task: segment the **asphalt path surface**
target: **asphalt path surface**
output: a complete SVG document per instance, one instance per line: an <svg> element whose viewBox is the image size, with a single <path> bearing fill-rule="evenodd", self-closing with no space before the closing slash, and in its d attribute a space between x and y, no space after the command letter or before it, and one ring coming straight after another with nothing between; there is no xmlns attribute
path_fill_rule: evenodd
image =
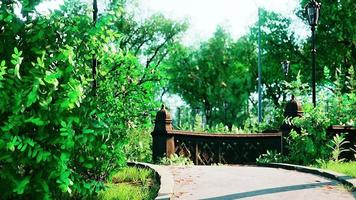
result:
<svg viewBox="0 0 356 200"><path fill-rule="evenodd" d="M316 175L289 170L251 166L242 166L235 165L231 166L166 166L167 170L173 175L174 182L173 195L173 199L182 199L186 200L193 199L218 200L241 199L275 200L282 199L280 200L306 199L311 200L315 199L326 200L352 200L356 199L356 194L349 192L339 183Z"/></svg>

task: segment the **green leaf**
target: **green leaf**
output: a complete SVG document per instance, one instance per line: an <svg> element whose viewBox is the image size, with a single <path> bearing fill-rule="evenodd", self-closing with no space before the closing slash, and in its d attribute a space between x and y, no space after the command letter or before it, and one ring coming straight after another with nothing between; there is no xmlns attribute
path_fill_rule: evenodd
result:
<svg viewBox="0 0 356 200"><path fill-rule="evenodd" d="M28 138L24 141L31 146L32 147L33 147L35 143L33 143L35 142L31 139Z"/></svg>
<svg viewBox="0 0 356 200"><path fill-rule="evenodd" d="M62 75L61 71L54 72L48 71L46 71L46 75L44 79L44 81L50 84L54 85L55 89L58 86L59 82L57 79L61 77Z"/></svg>
<svg viewBox="0 0 356 200"><path fill-rule="evenodd" d="M83 131L84 134L94 133L94 130L90 129L88 129L84 128Z"/></svg>
<svg viewBox="0 0 356 200"><path fill-rule="evenodd" d="M67 152L62 152L60 158L61 161L66 162L69 160L70 156L71 155Z"/></svg>
<svg viewBox="0 0 356 200"><path fill-rule="evenodd" d="M32 148L29 148L29 150L27 155L30 159L32 155Z"/></svg>
<svg viewBox="0 0 356 200"><path fill-rule="evenodd" d="M20 143L17 147L18 151L19 150L22 148L23 144L24 143Z"/></svg>
<svg viewBox="0 0 356 200"><path fill-rule="evenodd" d="M52 101L52 97L51 96L46 99L40 102L40 105L43 107L48 107L48 106Z"/></svg>
<svg viewBox="0 0 356 200"><path fill-rule="evenodd" d="M27 186L30 181L30 179L31 178L27 177L22 180L18 182L17 182L16 186L13 190L13 192L17 193L18 194L23 194Z"/></svg>
<svg viewBox="0 0 356 200"><path fill-rule="evenodd" d="M7 143L7 149L8 149L13 152L15 150L15 146L12 142L8 142L10 143Z"/></svg>
<svg viewBox="0 0 356 200"><path fill-rule="evenodd" d="M27 97L26 107L28 107L32 105L32 104L36 102L37 98L38 85L35 85L33 86L31 91Z"/></svg>
<svg viewBox="0 0 356 200"><path fill-rule="evenodd" d="M40 183L42 187L42 189L46 192L44 193L49 193L49 187L46 181L41 181Z"/></svg>
<svg viewBox="0 0 356 200"><path fill-rule="evenodd" d="M16 64L15 67L14 74L18 77L16 78L21 79L20 72L19 73L20 69L20 64Z"/></svg>
<svg viewBox="0 0 356 200"><path fill-rule="evenodd" d="M36 162L38 163L42 160L43 152L44 151L40 150L39 151L36 158Z"/></svg>
<svg viewBox="0 0 356 200"><path fill-rule="evenodd" d="M91 163L84 163L84 167L85 167L89 169L93 168L93 164Z"/></svg>
<svg viewBox="0 0 356 200"><path fill-rule="evenodd" d="M17 61L12 59L10 62L14 65L17 65Z"/></svg>
<svg viewBox="0 0 356 200"><path fill-rule="evenodd" d="M66 127L67 126L65 121L60 121L60 123L62 127Z"/></svg>
<svg viewBox="0 0 356 200"><path fill-rule="evenodd" d="M40 150L41 149L38 148L34 149L34 150L31 157L34 158L35 158L37 154Z"/></svg>
<svg viewBox="0 0 356 200"><path fill-rule="evenodd" d="M42 126L46 124L41 118L37 117L37 118L32 117L26 120L25 121L25 122L30 123L32 123L38 126Z"/></svg>
<svg viewBox="0 0 356 200"><path fill-rule="evenodd" d="M28 145L29 144L24 144L22 148L20 150L21 152L25 151Z"/></svg>

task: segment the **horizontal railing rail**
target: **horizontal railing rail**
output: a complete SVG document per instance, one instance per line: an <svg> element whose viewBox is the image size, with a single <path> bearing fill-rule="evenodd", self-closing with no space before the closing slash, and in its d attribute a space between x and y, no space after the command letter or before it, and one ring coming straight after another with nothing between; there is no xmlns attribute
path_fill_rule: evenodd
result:
<svg viewBox="0 0 356 200"><path fill-rule="evenodd" d="M267 152L267 150L274 150L277 152L282 152L283 143L282 132L263 133L239 134L213 133L198 132L173 130L169 113L164 108L157 113L154 131L152 132L153 142L153 160L158 161L161 157L166 156L168 157L173 154L188 157L196 164L200 165L219 164L217 163L226 164L254 163L258 157L260 155Z"/></svg>

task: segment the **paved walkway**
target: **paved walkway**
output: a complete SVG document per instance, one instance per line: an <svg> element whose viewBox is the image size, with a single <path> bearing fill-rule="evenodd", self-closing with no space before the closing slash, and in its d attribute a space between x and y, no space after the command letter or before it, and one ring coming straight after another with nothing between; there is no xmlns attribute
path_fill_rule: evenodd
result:
<svg viewBox="0 0 356 200"><path fill-rule="evenodd" d="M238 199L262 199L279 200L303 199L337 200L356 199L356 195L346 191L339 183L315 175L289 170L271 168L247 166L188 166L180 167L167 166L167 170L173 174L174 182L174 189L173 199L182 199L186 200L193 199L217 200Z"/></svg>

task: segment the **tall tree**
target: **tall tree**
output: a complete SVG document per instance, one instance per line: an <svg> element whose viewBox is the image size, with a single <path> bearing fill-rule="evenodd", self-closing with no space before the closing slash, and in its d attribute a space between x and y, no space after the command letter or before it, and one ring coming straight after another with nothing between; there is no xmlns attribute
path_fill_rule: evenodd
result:
<svg viewBox="0 0 356 200"><path fill-rule="evenodd" d="M235 43L232 39L228 32L221 27L218 27L212 38L201 44L200 48L196 50L177 45L176 52L170 59L168 65L169 84L172 91L182 96L185 101L193 108L199 107L203 110L207 123L210 127L218 123L222 123L226 125L231 129L233 124L240 122L236 119L242 111L249 93L252 89L252 82L250 66L254 52L253 45L249 43L248 39L244 38Z"/></svg>

